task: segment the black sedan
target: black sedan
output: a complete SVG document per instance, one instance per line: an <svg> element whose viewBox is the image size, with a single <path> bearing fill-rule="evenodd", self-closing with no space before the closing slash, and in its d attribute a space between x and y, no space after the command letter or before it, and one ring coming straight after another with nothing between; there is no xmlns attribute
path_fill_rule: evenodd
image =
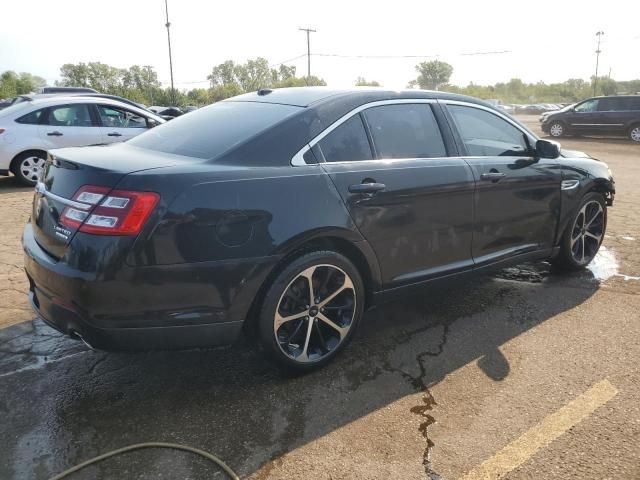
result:
<svg viewBox="0 0 640 480"><path fill-rule="evenodd" d="M496 108L473 98L439 92L366 89L290 88L245 94L201 109L153 129L124 144L53 150L36 190L31 220L24 229L23 241L31 302L38 315L53 327L102 349L140 349L205 346L231 343L243 330L252 335L270 356L284 366L304 371L328 363L348 342L367 308L382 300L434 281L538 259L550 259L566 269L583 269L596 255L605 234L607 207L614 199L614 181L606 164L577 153L561 153L556 143L538 139L530 130Z"/></svg>

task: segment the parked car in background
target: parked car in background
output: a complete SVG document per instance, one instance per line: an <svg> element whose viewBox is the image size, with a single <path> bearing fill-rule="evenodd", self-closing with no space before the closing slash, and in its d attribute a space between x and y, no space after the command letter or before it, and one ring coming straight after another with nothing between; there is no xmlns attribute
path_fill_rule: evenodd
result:
<svg viewBox="0 0 640 480"><path fill-rule="evenodd" d="M183 113L188 113L197 110L198 108L197 106L189 105L187 106L185 106L182 110L185 112Z"/></svg>
<svg viewBox="0 0 640 480"><path fill-rule="evenodd" d="M469 97L439 92L305 87L258 91L215 103L153 129L119 146L54 149L35 193L31 221L24 226L23 243L31 302L39 317L60 331L104 349L139 349L203 346L231 343L244 328L282 366L303 371L327 364L350 341L367 307L434 281L548 257L563 269L582 269L595 257L605 233L607 206L613 204L615 185L607 165L584 155L562 154L557 143L539 139L529 129L498 108Z"/></svg>
<svg viewBox="0 0 640 480"><path fill-rule="evenodd" d="M541 117L541 127L544 132L554 137L560 137L573 134L614 135L623 135L635 142L640 143L640 95L593 97L571 106L564 108L557 112L551 112Z"/></svg>
<svg viewBox="0 0 640 480"><path fill-rule="evenodd" d="M152 127L165 122L161 117L130 104L106 98L95 97L48 95L36 95L0 111L0 175L8 175L11 171L24 185L35 185L44 167L47 151L54 148L114 143L128 140Z"/></svg>
<svg viewBox="0 0 640 480"><path fill-rule="evenodd" d="M151 106L148 109L153 112L160 116L166 120L171 120L175 118L184 114L184 113L180 108L176 107Z"/></svg>
<svg viewBox="0 0 640 480"><path fill-rule="evenodd" d="M92 88L84 87L60 86L46 86L38 89L35 93L44 94L58 94L81 93L98 93L98 91Z"/></svg>

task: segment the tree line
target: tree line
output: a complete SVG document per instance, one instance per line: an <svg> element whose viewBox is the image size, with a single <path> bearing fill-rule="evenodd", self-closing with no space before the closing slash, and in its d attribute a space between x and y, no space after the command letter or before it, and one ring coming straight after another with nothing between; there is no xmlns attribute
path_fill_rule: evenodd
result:
<svg viewBox="0 0 640 480"><path fill-rule="evenodd" d="M64 64L60 70L60 79L55 85L89 87L104 93L122 96L147 105L192 105L201 106L261 88L326 85L323 79L316 76L306 77L297 75L295 66L280 65L274 69L265 58L259 57L240 64L230 60L215 66L207 77L210 87L175 90L162 86L153 67L134 65L128 68L119 68L98 62ZM454 69L449 63L438 60L416 64L417 77L409 82L407 87L442 90L488 99L499 99L506 103L539 103L574 102L592 96L594 80L572 79L559 83L527 83L517 78L491 85L479 85L471 83L466 86L459 86L448 83ZM28 73L5 72L0 75L0 99L29 93L46 84L44 78ZM640 92L640 80L618 81L604 76L597 80L596 95L609 95ZM359 76L353 83L358 86L380 86L379 82Z"/></svg>

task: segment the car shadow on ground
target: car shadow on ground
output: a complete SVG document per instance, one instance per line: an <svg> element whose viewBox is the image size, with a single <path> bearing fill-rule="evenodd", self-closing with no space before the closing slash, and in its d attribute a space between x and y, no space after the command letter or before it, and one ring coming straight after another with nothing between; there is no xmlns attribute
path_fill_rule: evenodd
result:
<svg viewBox="0 0 640 480"><path fill-rule="evenodd" d="M434 403L429 388L460 367L474 362L495 382L508 377L510 365L498 348L504 343L552 317L586 301L600 286L588 272L569 275L550 275L550 265L544 263L504 270L493 277L481 277L455 284L455 288L428 288L423 294L389 303L368 312L353 344L330 365L319 371L297 378L281 375L244 341L225 349L135 353L92 352L79 342L65 338L39 321L23 323L0 331L0 413L3 419L0 429L4 447L0 452L0 478L46 478L91 457L136 442L164 441L188 444L217 454L243 476L277 467L281 456L407 396L415 395L415 404L406 415L418 415L425 441L425 460L432 443L428 436L428 426L433 419L427 412ZM124 456L88 469L81 478L122 478L122 471L129 478L211 478L212 467L188 454L147 451Z"/></svg>

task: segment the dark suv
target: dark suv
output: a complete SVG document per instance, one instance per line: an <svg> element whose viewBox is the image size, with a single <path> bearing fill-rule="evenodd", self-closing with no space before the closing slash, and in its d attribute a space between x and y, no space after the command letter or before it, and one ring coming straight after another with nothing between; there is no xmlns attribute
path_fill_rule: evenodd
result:
<svg viewBox="0 0 640 480"><path fill-rule="evenodd" d="M623 135L629 137L632 141L640 143L640 95L595 97L567 107L559 111L541 115L541 126L543 131L554 137L559 137L570 134Z"/></svg>

